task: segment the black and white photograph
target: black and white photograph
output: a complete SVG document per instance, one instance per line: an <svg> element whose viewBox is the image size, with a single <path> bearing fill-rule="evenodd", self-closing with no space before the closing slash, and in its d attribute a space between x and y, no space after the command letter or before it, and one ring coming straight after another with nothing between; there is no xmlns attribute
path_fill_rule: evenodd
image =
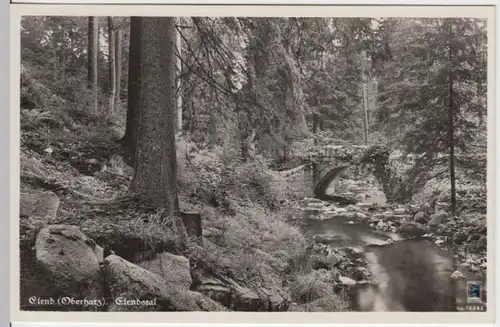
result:
<svg viewBox="0 0 500 327"><path fill-rule="evenodd" d="M275 17L232 16L119 16L24 15L20 21L20 109L19 184L19 282L19 310L62 312L200 312L492 312L488 305L487 255L489 227L487 222L488 142L488 27L491 20L474 17L393 17L388 10L385 16Z"/></svg>

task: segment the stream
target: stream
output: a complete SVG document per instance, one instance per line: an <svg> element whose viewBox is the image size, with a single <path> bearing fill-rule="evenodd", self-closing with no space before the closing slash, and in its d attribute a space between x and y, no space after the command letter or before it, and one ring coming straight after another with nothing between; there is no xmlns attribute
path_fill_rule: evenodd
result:
<svg viewBox="0 0 500 327"><path fill-rule="evenodd" d="M351 306L353 311L457 311L458 306L463 304L466 297L466 281L456 281L450 277L457 270L455 259L451 249L445 249L425 239L404 239L394 232L376 230L369 222L369 215L374 215L374 211L364 210L374 203L383 206L385 201L378 191L363 184L351 181L346 191L364 195L361 203L346 209L315 199L306 199L302 206L302 216L305 231L317 243L322 243L331 248L351 247L359 249L370 275L367 282L357 284L351 296ZM468 277L467 272L461 271Z"/></svg>
<svg viewBox="0 0 500 327"><path fill-rule="evenodd" d="M332 247L354 247L362 250L368 269L371 274L370 284L356 290L352 306L355 311L456 311L454 282L450 277L454 270L454 259L451 252L444 250L427 240L400 240L397 234L378 232L373 230L357 219L349 220L339 217L337 218L320 220L308 219L308 228L311 233L322 238Z"/></svg>

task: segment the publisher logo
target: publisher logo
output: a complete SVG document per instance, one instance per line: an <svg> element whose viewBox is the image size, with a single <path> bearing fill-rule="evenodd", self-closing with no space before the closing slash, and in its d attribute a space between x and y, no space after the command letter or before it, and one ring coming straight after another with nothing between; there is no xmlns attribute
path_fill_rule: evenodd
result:
<svg viewBox="0 0 500 327"><path fill-rule="evenodd" d="M468 281L467 284L467 302L470 303L482 303L481 296L482 292L482 288L483 286L481 282L477 281Z"/></svg>

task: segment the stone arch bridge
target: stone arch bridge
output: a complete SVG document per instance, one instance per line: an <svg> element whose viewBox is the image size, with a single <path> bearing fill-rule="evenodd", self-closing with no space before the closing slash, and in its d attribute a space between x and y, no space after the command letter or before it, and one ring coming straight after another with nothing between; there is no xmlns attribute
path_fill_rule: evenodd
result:
<svg viewBox="0 0 500 327"><path fill-rule="evenodd" d="M338 178L364 182L376 188L377 181L373 173L375 168L369 154L370 152L368 146L356 145L328 145L321 147L317 147L306 153L300 153L294 156L300 164L295 168L283 171L277 171L273 174L275 190L286 197L292 196L299 197L314 197L326 200L340 200L338 201L356 202L353 197L350 201L349 196L354 196L354 194L345 193L346 196L340 196L342 189L335 182Z"/></svg>

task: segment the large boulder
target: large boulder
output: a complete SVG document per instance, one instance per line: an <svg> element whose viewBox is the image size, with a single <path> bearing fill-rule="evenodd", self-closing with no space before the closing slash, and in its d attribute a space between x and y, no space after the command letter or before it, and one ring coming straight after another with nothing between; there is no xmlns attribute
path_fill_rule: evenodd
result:
<svg viewBox="0 0 500 327"><path fill-rule="evenodd" d="M448 215L445 211L437 211L435 214L431 215L428 224L429 227L436 227L446 222Z"/></svg>
<svg viewBox="0 0 500 327"><path fill-rule="evenodd" d="M199 283L196 287L196 290L223 304L227 307L235 311L286 311L290 302L283 296L277 292L266 288L261 288L251 289L230 278L221 276L219 278L211 277L201 277Z"/></svg>
<svg viewBox="0 0 500 327"><path fill-rule="evenodd" d="M40 231L36 239L35 249L36 261L41 271L45 273L46 281L50 284L53 294L58 294L71 297L90 300L102 299L104 294L103 281L99 262L100 256L102 259L102 249L92 240L83 234L77 226L59 225L53 225L44 228Z"/></svg>
<svg viewBox="0 0 500 327"><path fill-rule="evenodd" d="M337 265L345 259L339 254L335 252L329 253L314 253L310 255L309 260L312 269L317 270L321 269L330 270L334 268Z"/></svg>
<svg viewBox="0 0 500 327"><path fill-rule="evenodd" d="M189 289L193 281L190 272L190 265L189 261L186 257L165 252L156 256L153 260L149 260L138 263L139 266L161 276L167 283L178 285L185 289Z"/></svg>
<svg viewBox="0 0 500 327"><path fill-rule="evenodd" d="M430 218L425 211L418 211L414 216L414 221L417 223L426 224L429 220Z"/></svg>
<svg viewBox="0 0 500 327"><path fill-rule="evenodd" d="M56 218L60 203L59 197L52 192L37 192L33 193L21 193L20 200L20 246L22 250L30 250L34 245L37 233L44 227L54 222Z"/></svg>
<svg viewBox="0 0 500 327"><path fill-rule="evenodd" d="M298 304L294 302L292 303L291 303L287 311L290 312L303 312L306 310L303 307Z"/></svg>
<svg viewBox="0 0 500 327"><path fill-rule="evenodd" d="M41 179L45 179L48 174L47 169L43 166L41 162L35 158L23 155L20 159L20 171L21 179L30 177L35 176Z"/></svg>
<svg viewBox="0 0 500 327"><path fill-rule="evenodd" d="M160 276L125 260L117 255L109 255L104 261L104 269L106 277L106 282L110 293L110 297L115 300L108 307L108 311L228 311L225 307L200 293L187 290L182 286L177 285L168 282Z"/></svg>
<svg viewBox="0 0 500 327"><path fill-rule="evenodd" d="M369 270L365 267L356 267L353 273L353 277L356 281L360 281L367 280L370 276L371 275Z"/></svg>
<svg viewBox="0 0 500 327"><path fill-rule="evenodd" d="M344 276L340 276L339 279L341 285L344 286L348 287L356 285L356 281L348 277Z"/></svg>
<svg viewBox="0 0 500 327"><path fill-rule="evenodd" d="M261 299L268 299L269 306L268 307L268 311L272 312L276 312L287 311L288 309L289 303L289 299L275 291L268 289L264 288L260 288L262 289L258 289L258 291L261 297Z"/></svg>
<svg viewBox="0 0 500 327"><path fill-rule="evenodd" d="M201 293L222 304L227 307L231 307L231 303L232 293L231 288L219 279L215 278L206 277L202 277L197 285L196 290Z"/></svg>
<svg viewBox="0 0 500 327"><path fill-rule="evenodd" d="M226 281L231 289L232 295L231 308L236 311L268 311L268 302L265 300L263 301L258 293L255 291L239 284L233 280L227 279Z"/></svg>
<svg viewBox="0 0 500 327"><path fill-rule="evenodd" d="M407 221L408 222L403 222L399 228L399 233L404 237L421 237L427 233L429 232L429 228L427 226L413 222Z"/></svg>

